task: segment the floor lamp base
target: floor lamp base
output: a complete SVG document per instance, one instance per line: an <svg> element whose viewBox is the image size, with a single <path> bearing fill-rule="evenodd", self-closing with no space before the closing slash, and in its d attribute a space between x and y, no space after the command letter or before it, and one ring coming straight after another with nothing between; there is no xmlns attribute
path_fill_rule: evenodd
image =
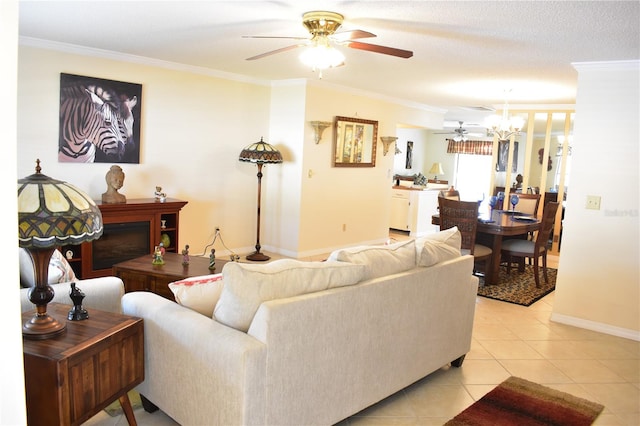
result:
<svg viewBox="0 0 640 426"><path fill-rule="evenodd" d="M258 251L246 256L246 259L252 261L266 261L270 259L270 257Z"/></svg>

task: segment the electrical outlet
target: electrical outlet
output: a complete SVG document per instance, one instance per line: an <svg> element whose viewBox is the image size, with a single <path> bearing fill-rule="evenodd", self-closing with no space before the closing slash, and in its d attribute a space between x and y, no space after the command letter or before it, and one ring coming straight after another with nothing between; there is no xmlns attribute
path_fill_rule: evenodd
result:
<svg viewBox="0 0 640 426"><path fill-rule="evenodd" d="M600 210L601 196L587 195L586 204L586 209Z"/></svg>

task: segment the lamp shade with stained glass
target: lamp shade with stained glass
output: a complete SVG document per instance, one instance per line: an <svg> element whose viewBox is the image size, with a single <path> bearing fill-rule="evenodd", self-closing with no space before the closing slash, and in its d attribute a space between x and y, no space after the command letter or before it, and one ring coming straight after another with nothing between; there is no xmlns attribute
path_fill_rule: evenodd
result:
<svg viewBox="0 0 640 426"><path fill-rule="evenodd" d="M23 325L23 336L27 338L44 339L60 334L65 330L66 324L48 315L47 304L53 299L54 291L48 284L48 267L51 256L57 246L76 245L97 239L103 234L103 224L101 212L93 200L85 193L71 184L41 174L40 161L37 160L36 173L18 180L18 226L19 246L26 249L32 258L36 280L35 286L29 290L29 299L36 307L36 315Z"/></svg>
<svg viewBox="0 0 640 426"><path fill-rule="evenodd" d="M255 163L258 167L258 193L257 226L256 251L250 255L246 256L247 260L258 261L265 261L270 259L270 257L261 252L260 237L261 188L262 170L263 163L282 163L283 159L282 154L274 147L268 143L263 141L262 136L260 141L251 144L243 149L239 156L239 161Z"/></svg>

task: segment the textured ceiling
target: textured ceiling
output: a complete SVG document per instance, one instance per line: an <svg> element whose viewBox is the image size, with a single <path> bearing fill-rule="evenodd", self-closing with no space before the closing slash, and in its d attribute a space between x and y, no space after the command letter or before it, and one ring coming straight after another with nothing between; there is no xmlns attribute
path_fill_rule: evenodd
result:
<svg viewBox="0 0 640 426"><path fill-rule="evenodd" d="M555 1L302 1L20 1L19 30L22 43L67 48L66 44L102 50L203 68L256 80L275 80L318 77L298 61L299 48L251 62L244 59L258 54L295 44L297 40L242 38L247 35L280 36L308 36L301 22L302 13L313 10L327 10L343 14L346 18L341 30L361 29L378 35L361 41L413 51L414 57L406 59L341 47L346 57L345 66L323 72L324 81L449 110L448 119L475 120L474 114L458 107L501 105L508 89L511 104L571 104L575 102L577 74L571 63L640 59L640 2Z"/></svg>

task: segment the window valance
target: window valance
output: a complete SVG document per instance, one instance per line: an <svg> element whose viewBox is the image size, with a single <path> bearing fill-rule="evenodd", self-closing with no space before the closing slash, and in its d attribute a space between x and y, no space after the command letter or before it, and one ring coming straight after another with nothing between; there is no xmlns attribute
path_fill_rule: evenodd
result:
<svg viewBox="0 0 640 426"><path fill-rule="evenodd" d="M493 145L493 141L477 141L479 140L456 141L452 139L447 139L448 142L447 153L467 154L478 155L492 155Z"/></svg>

